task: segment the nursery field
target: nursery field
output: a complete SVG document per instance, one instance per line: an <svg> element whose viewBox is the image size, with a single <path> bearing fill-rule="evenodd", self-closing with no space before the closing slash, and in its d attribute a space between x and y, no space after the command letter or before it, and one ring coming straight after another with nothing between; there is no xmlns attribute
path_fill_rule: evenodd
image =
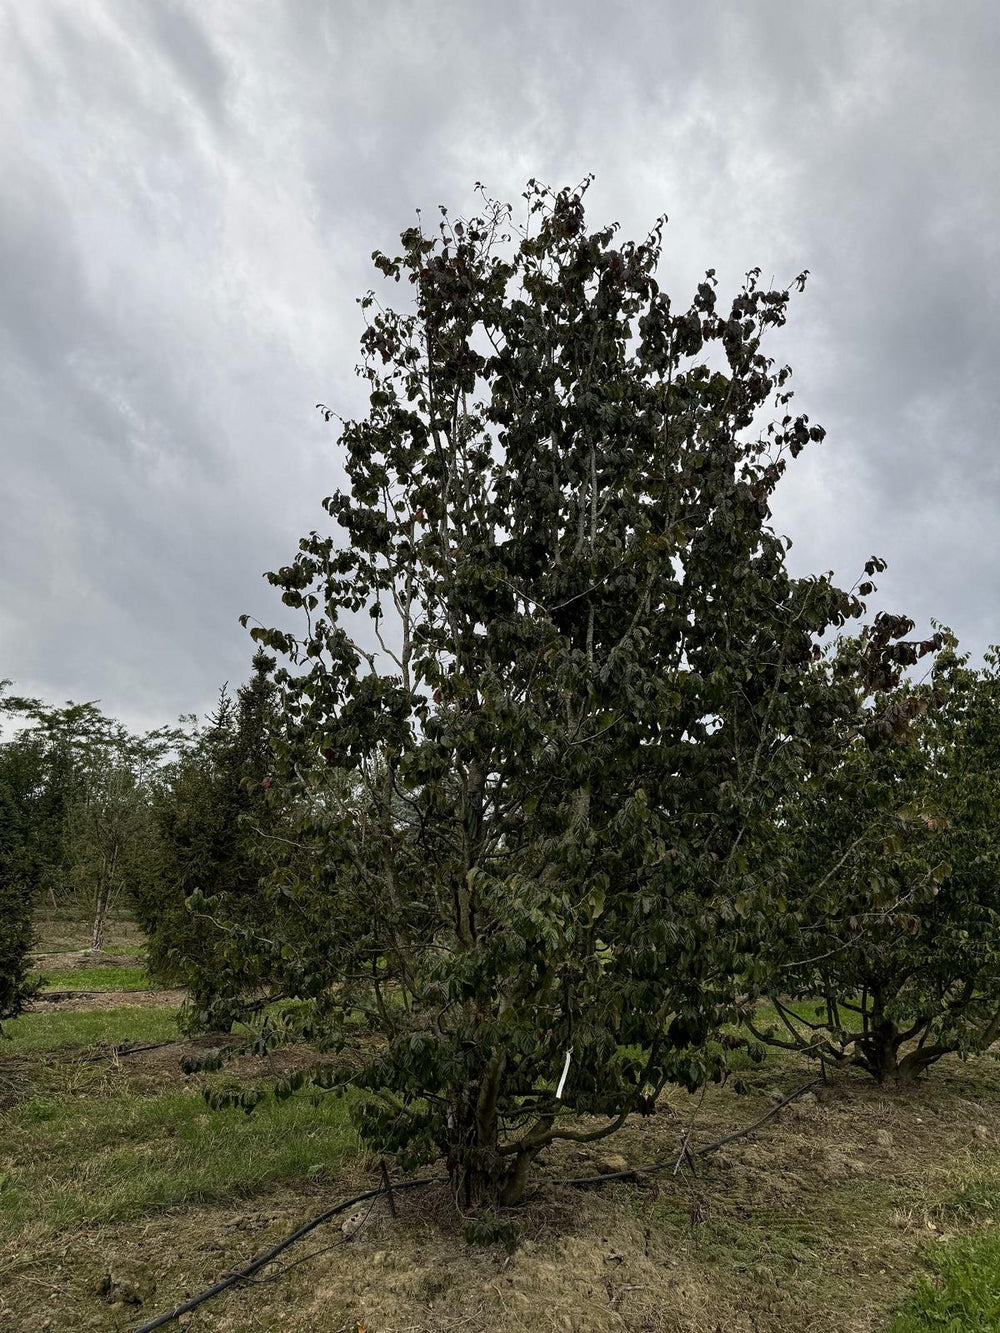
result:
<svg viewBox="0 0 1000 1333"><path fill-rule="evenodd" d="M809 1079L811 1070L791 1058L775 1056L742 1072L746 1095L712 1087L702 1099L675 1090L660 1099L656 1115L632 1122L612 1142L547 1149L526 1202L517 1210L518 1248L467 1246L451 1196L438 1184L396 1196L395 1218L383 1199L318 1228L253 1278L169 1324L193 1330L364 1330L393 1333L447 1330L646 1330L667 1333L803 1333L807 1330L906 1333L919 1329L987 1330L1000 1322L1000 1072L991 1056L974 1062L943 1061L906 1097L888 1097L862 1075L835 1073L783 1107L757 1130L699 1158L697 1149L758 1120ZM245 1113L208 1110L202 1088L234 1073L184 1075L181 1057L213 1046L212 1036L181 1041L175 1024L181 993L148 989L139 940L129 922L117 922L99 964L86 967L71 925L47 923L37 963L50 994L9 1025L0 1050L0 1329L28 1333L137 1329L266 1249L332 1204L379 1184L378 1164L359 1147L340 1098L304 1094ZM310 1059L300 1050L240 1064L239 1077L263 1080ZM675 1163L683 1166L579 1189L558 1182L662 1161ZM679 1154L686 1134L692 1163Z"/></svg>

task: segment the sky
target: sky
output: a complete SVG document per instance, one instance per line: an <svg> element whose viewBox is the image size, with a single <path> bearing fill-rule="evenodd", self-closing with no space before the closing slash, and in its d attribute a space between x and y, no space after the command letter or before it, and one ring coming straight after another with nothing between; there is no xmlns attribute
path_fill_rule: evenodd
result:
<svg viewBox="0 0 1000 1333"><path fill-rule="evenodd" d="M720 298L732 295L751 266L785 286L805 267L811 279L767 350L794 367L795 404L829 433L791 466L775 500L775 526L791 537L794 573L833 571L849 587L872 552L887 559L876 605L950 625L976 660L1000 635L1000 453L997 442L1000 161L1000 9L993 0L719 0L698 6L687 0L420 0L0 0L0 676L51 701L94 699L136 728L210 709L220 683L246 679L252 650L240 613L274 624L281 607L262 573L290 561L304 532L329 529L320 501L341 484L336 429L314 409L322 401L347 418L364 412L364 391L353 373L363 318L356 299L375 283L370 251L392 248L419 208L471 212L477 180L495 197L517 201L530 176L561 187L595 173L587 214L639 239L660 212L669 215L660 284L685 305L705 268L718 270Z"/></svg>

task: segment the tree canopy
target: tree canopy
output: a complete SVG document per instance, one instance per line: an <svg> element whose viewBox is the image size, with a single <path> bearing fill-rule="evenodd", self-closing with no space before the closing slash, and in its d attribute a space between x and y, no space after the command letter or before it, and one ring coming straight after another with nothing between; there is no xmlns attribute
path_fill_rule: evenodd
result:
<svg viewBox="0 0 1000 1333"><path fill-rule="evenodd" d="M1000 677L995 650L978 671L959 655L950 633L926 680L901 682L880 701L881 727L853 738L830 773L808 779L794 794L788 813L789 838L796 851L799 892L793 930L773 941L768 957L774 968L770 987L781 1025L766 1035L770 1041L835 1062L860 1065L882 1083L907 1083L946 1053L984 1051L1000 1034L1000 918L997 901L1000 861L996 832L1000 818ZM786 1003L793 997L818 999L817 1012L810 1018Z"/></svg>

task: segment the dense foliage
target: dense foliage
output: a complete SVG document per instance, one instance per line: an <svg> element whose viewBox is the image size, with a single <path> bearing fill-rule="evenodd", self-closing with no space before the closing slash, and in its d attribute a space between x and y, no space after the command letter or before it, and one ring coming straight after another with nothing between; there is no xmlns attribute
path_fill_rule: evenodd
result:
<svg viewBox="0 0 1000 1333"><path fill-rule="evenodd" d="M34 737L17 737L0 744L0 1021L17 1014L33 991L27 980L27 955L33 941L32 913L44 875L44 825L39 808L43 795L43 757ZM1 691L9 682L0 682Z"/></svg>
<svg viewBox="0 0 1000 1333"><path fill-rule="evenodd" d="M1000 676L996 654L990 653L982 670L973 670L948 641L927 681L901 684L882 701L881 717L907 721L903 729L856 737L832 772L806 782L789 810L789 830L798 853L796 929L772 945L774 995L782 1028L767 1034L771 1041L837 1062L861 1065L881 1083L906 1083L949 1051L967 1053L985 1049L1000 1035L1000 842ZM819 996L820 1005L813 1019L799 1016L787 1000Z"/></svg>
<svg viewBox="0 0 1000 1333"><path fill-rule="evenodd" d="M470 1201L509 1202L520 1196L532 1158L552 1139L595 1139L614 1131L631 1112L649 1111L668 1080L692 1087L723 1072L722 1029L785 902L792 857L774 812L807 773L823 771L860 715L869 683L891 684L918 649L899 642L911 622L884 616L862 634L858 653L836 673L818 667L822 636L864 611L862 599L824 577L791 578L768 504L789 460L824 432L789 411L788 373L761 350L765 333L784 324L790 292L762 287L754 270L727 309L719 309L711 271L686 309L675 310L655 279L663 222L640 244L616 242L616 227L588 230L582 189L554 194L533 183L527 191L529 226L515 228L509 208L487 203L482 217L404 231L398 257L373 256L383 275L412 286L416 309L400 315L365 297L370 322L362 341L371 412L341 431L348 490L324 502L342 534L305 537L294 562L269 577L307 618L303 636L256 627L253 636L278 654L287 731L277 746L281 802L298 820L298 857L270 881L277 926L267 938L232 919L228 987L238 995L242 968L304 1004L281 1019L323 1045L348 1041L360 1012L386 1039L354 1080L369 1090L359 1121L371 1143L415 1159L445 1154L459 1194ZM580 1111L601 1118L595 1129L565 1123ZM199 904L218 922L224 901ZM770 402L779 419L759 423Z"/></svg>

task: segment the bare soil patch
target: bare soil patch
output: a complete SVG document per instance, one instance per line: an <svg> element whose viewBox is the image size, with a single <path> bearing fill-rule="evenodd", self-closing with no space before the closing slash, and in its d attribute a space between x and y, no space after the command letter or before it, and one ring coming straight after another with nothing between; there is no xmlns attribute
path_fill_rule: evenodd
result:
<svg viewBox="0 0 1000 1333"><path fill-rule="evenodd" d="M146 958L141 954L120 954L85 949L70 952L49 954L37 954L33 956L33 967L38 971L47 972L98 967L114 967L131 968L145 966Z"/></svg>
<svg viewBox="0 0 1000 1333"><path fill-rule="evenodd" d="M542 1185L519 1213L524 1239L516 1254L467 1249L455 1209L444 1193L404 1199L396 1224L386 1217L285 1278L296 1290L284 1324L270 1310L260 1327L296 1331L349 1328L356 1319L372 1330L468 1329L478 1333L547 1329L594 1333L624 1329L668 1333L872 1333L882 1330L927 1247L948 1239L962 1224L949 1204L958 1180L981 1165L987 1144L993 1161L1000 1132L1000 1097L959 1075L904 1104L859 1079L842 1079L811 1099L782 1111L780 1120L697 1165L697 1177L686 1168L580 1193L554 1184ZM674 1155L691 1113L686 1098L675 1096L652 1121L637 1122L613 1144L631 1166ZM742 1102L720 1096L705 1106L693 1139L695 1146L727 1132L742 1112L747 1123L760 1108L759 1094ZM595 1174L601 1154L564 1148L547 1156L546 1172L562 1177ZM260 1316L260 1293L247 1291L227 1299L228 1315L206 1326L238 1331Z"/></svg>
<svg viewBox="0 0 1000 1333"><path fill-rule="evenodd" d="M182 987L161 990L88 992L84 991L64 992L51 992L47 995L40 995L25 1011L38 1013L79 1012L90 1010L105 1010L131 1007L178 1006L183 1002L186 992Z"/></svg>

